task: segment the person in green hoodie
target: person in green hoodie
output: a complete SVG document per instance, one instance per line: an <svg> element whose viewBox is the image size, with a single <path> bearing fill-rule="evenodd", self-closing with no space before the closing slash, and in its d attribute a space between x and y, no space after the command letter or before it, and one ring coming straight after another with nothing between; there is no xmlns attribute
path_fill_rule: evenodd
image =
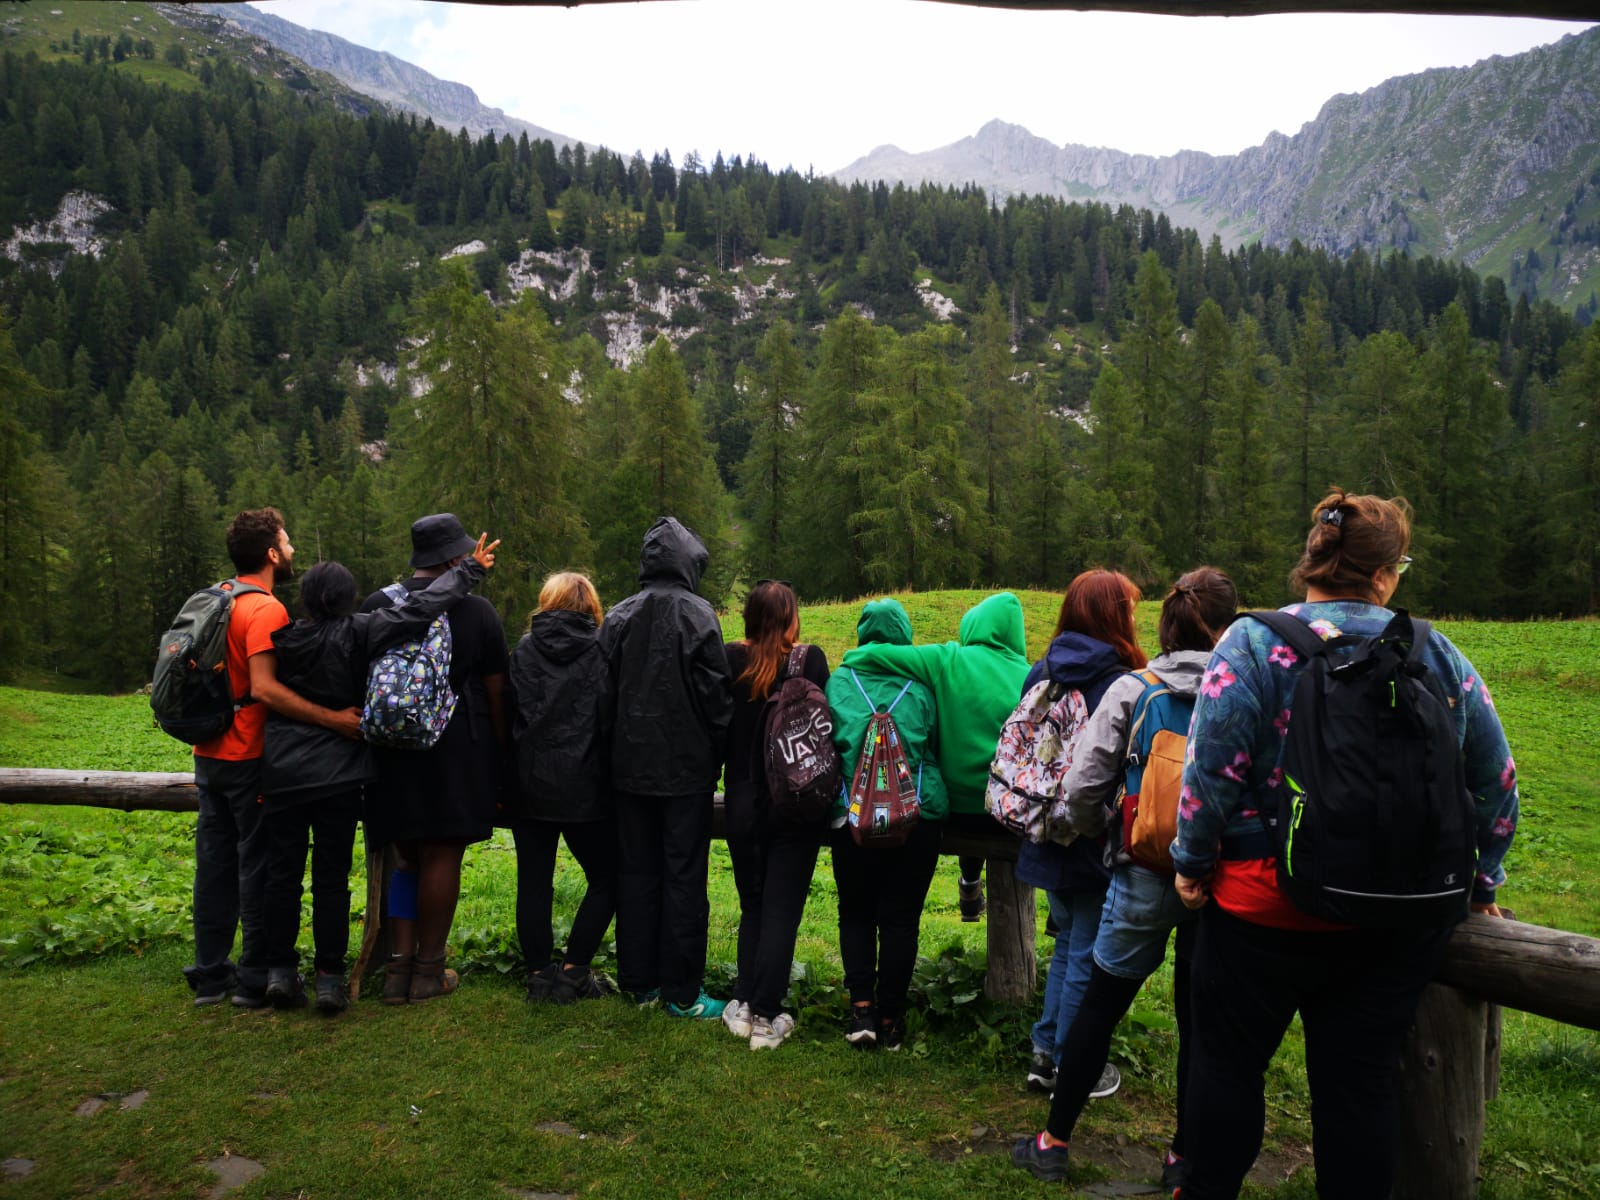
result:
<svg viewBox="0 0 1600 1200"><path fill-rule="evenodd" d="M852 1006L846 1041L859 1048L899 1049L904 1037L906 999L917 954L922 908L937 866L948 799L938 760L937 710L931 689L900 674L862 668L842 668L830 676L825 690L834 719L833 740L840 754L846 784L834 812L830 845L838 902L841 957ZM855 773L872 715L887 710L894 720L909 767L917 779L921 816L904 845L892 848L858 846L847 822L847 788ZM913 627L901 603L887 597L866 603L856 627L860 646L910 647Z"/></svg>
<svg viewBox="0 0 1600 1200"><path fill-rule="evenodd" d="M929 687L935 695L941 768L950 803L949 828L967 825L987 830L994 828L985 810L985 790L1001 727L1014 708L1031 665L1027 659L1023 612L1019 599L1008 591L989 596L962 616L957 641L916 646L882 644L862 645L846 653L842 666L910 678ZM975 920L982 909L982 859L962 856L961 863L962 919Z"/></svg>

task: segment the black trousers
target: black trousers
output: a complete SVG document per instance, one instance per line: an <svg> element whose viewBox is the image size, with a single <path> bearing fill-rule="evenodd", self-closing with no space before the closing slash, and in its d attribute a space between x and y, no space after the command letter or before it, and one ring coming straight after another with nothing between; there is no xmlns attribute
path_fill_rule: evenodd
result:
<svg viewBox="0 0 1600 1200"><path fill-rule="evenodd" d="M297 968L296 940L299 934L304 875L309 847L311 858L313 929L315 970L343 975L349 942L350 899L349 882L356 827L361 811L361 792L357 790L268 811L263 820L267 841L267 876L265 890L266 966L270 968Z"/></svg>
<svg viewBox="0 0 1600 1200"><path fill-rule="evenodd" d="M846 985L853 1003L875 1003L880 1017L902 1017L917 955L921 912L938 864L942 831L939 822L920 821L904 845L892 849L859 847L846 826L832 832L831 844L834 876L837 890L840 945Z"/></svg>
<svg viewBox="0 0 1600 1200"><path fill-rule="evenodd" d="M242 990L259 994L266 988L264 901L267 856L259 792L261 759L234 761L195 756L194 763L199 806L196 830L196 865L193 889L194 964L183 970L189 984L199 992L232 985L235 980ZM236 968L231 956L236 932L242 932L241 955Z"/></svg>
<svg viewBox="0 0 1600 1200"><path fill-rule="evenodd" d="M730 835L728 845L741 908L737 939L737 977L732 998L749 1004L753 1015L770 1018L779 1015L788 988L796 940L823 835L822 828L796 830L762 824L756 834L741 837Z"/></svg>
<svg viewBox="0 0 1600 1200"><path fill-rule="evenodd" d="M659 988L663 1000L686 1006L694 1004L703 986L710 908L706 890L713 801L710 791L693 795L666 797L616 792L619 856L617 922L618 983L624 991L640 993Z"/></svg>
<svg viewBox="0 0 1600 1200"><path fill-rule="evenodd" d="M1264 1130L1264 1073L1297 1009L1304 1031L1318 1195L1324 1200L1371 1200L1389 1196L1397 1167L1399 1052L1423 988L1434 975L1451 931L1362 930L1314 933L1257 926L1221 910L1213 902L1201 915L1193 971L1194 1058L1185 1101L1189 1179L1183 1190L1185 1200L1233 1200L1259 1150Z"/></svg>
<svg viewBox="0 0 1600 1200"><path fill-rule="evenodd" d="M1146 978L1133 979L1108 973L1096 963L1091 965L1091 974L1079 1007L1063 1040L1059 1043L1060 1063L1046 1128L1055 1138L1070 1140L1077 1121L1106 1063L1115 1029L1130 1008ZM1174 1008L1179 1037L1176 1070L1176 1124L1171 1146L1174 1155L1187 1156L1184 1111L1192 1058L1192 964L1196 925L1190 922L1178 926L1174 965Z"/></svg>
<svg viewBox="0 0 1600 1200"><path fill-rule="evenodd" d="M513 827L517 864L516 918L518 937L528 969L533 972L556 960L552 919L554 894L553 879L558 842L562 837L585 875L586 890L571 924L563 960L579 967L590 965L617 910L618 849L617 827L610 821L561 822L531 820Z"/></svg>

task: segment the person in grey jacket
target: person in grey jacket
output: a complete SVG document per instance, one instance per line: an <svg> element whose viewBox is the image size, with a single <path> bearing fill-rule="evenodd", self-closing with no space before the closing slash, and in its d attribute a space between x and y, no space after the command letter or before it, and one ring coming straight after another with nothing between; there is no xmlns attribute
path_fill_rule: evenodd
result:
<svg viewBox="0 0 1600 1200"><path fill-rule="evenodd" d="M1126 846L1122 802L1136 724L1146 730L1140 745L1148 745L1148 731L1166 719L1184 728L1213 646L1238 609L1237 591L1228 576L1212 567L1200 567L1182 576L1163 601L1158 634L1162 651L1145 672L1124 674L1109 686L1076 743L1075 755L1063 781L1068 827L1081 836L1107 835L1105 857L1113 871L1093 949L1091 975L1076 1013L1060 1044L1059 1066L1046 1131L1016 1143L1012 1161L1044 1179L1066 1178L1067 1143L1105 1062L1115 1027L1128 1010L1144 981L1163 963L1170 933L1178 931L1174 978L1174 1007L1179 1030L1177 1124L1161 1178L1168 1193L1183 1181L1183 1101L1188 1068L1190 960L1197 914L1185 908L1175 891L1172 872L1159 870L1137 859Z"/></svg>
<svg viewBox="0 0 1600 1200"><path fill-rule="evenodd" d="M617 942L619 985L643 1003L662 1000L673 1015L719 1019L725 1005L702 992L710 910L706 891L713 799L733 710L730 673L719 621L710 603L695 593L710 557L696 534L672 517L660 517L645 535L641 555L640 590L615 606L603 621L599 637L612 682L610 773L619 839Z"/></svg>

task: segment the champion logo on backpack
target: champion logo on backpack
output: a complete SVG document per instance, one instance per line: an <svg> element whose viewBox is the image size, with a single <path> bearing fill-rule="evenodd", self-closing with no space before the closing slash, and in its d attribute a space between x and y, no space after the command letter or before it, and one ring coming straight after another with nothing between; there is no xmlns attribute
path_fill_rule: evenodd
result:
<svg viewBox="0 0 1600 1200"><path fill-rule="evenodd" d="M1277 860L1279 885L1301 911L1332 921L1366 927L1423 928L1450 925L1466 916L1476 858L1476 817L1449 702L1422 658L1432 627L1401 610L1376 637L1336 636L1326 641L1288 613L1273 612L1240 614L1267 624L1302 656L1279 767L1283 773L1276 806L1263 803L1263 820Z"/></svg>
<svg viewBox="0 0 1600 1200"><path fill-rule="evenodd" d="M150 703L154 718L166 733L184 742L199 745L220 736L231 727L237 710L255 701L248 694L235 701L227 666L227 632L236 598L266 590L233 578L191 594L162 638L153 676Z"/></svg>

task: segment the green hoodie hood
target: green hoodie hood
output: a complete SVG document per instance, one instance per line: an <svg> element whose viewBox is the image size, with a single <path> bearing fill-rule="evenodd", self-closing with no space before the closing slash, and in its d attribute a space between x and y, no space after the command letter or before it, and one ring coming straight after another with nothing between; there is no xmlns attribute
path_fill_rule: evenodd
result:
<svg viewBox="0 0 1600 1200"><path fill-rule="evenodd" d="M983 813L984 794L1000 728L1019 700L1023 682L1031 665L1025 655L1024 615L1019 599L1013 593L1003 592L986 598L963 616L959 626L960 641L931 645L862 645L846 653L842 665L860 670L912 678L932 688L937 702L938 757L953 813Z"/></svg>
<svg viewBox="0 0 1600 1200"><path fill-rule="evenodd" d="M1021 655L1026 651L1023 610L1018 598L1010 592L1002 592L986 598L962 616L959 626L959 643L964 646L984 646Z"/></svg>
<svg viewBox="0 0 1600 1200"><path fill-rule="evenodd" d="M857 626L858 644L864 645L877 643L895 645L911 645L913 638L913 628L909 617L902 605L892 598L883 598L865 603Z"/></svg>

